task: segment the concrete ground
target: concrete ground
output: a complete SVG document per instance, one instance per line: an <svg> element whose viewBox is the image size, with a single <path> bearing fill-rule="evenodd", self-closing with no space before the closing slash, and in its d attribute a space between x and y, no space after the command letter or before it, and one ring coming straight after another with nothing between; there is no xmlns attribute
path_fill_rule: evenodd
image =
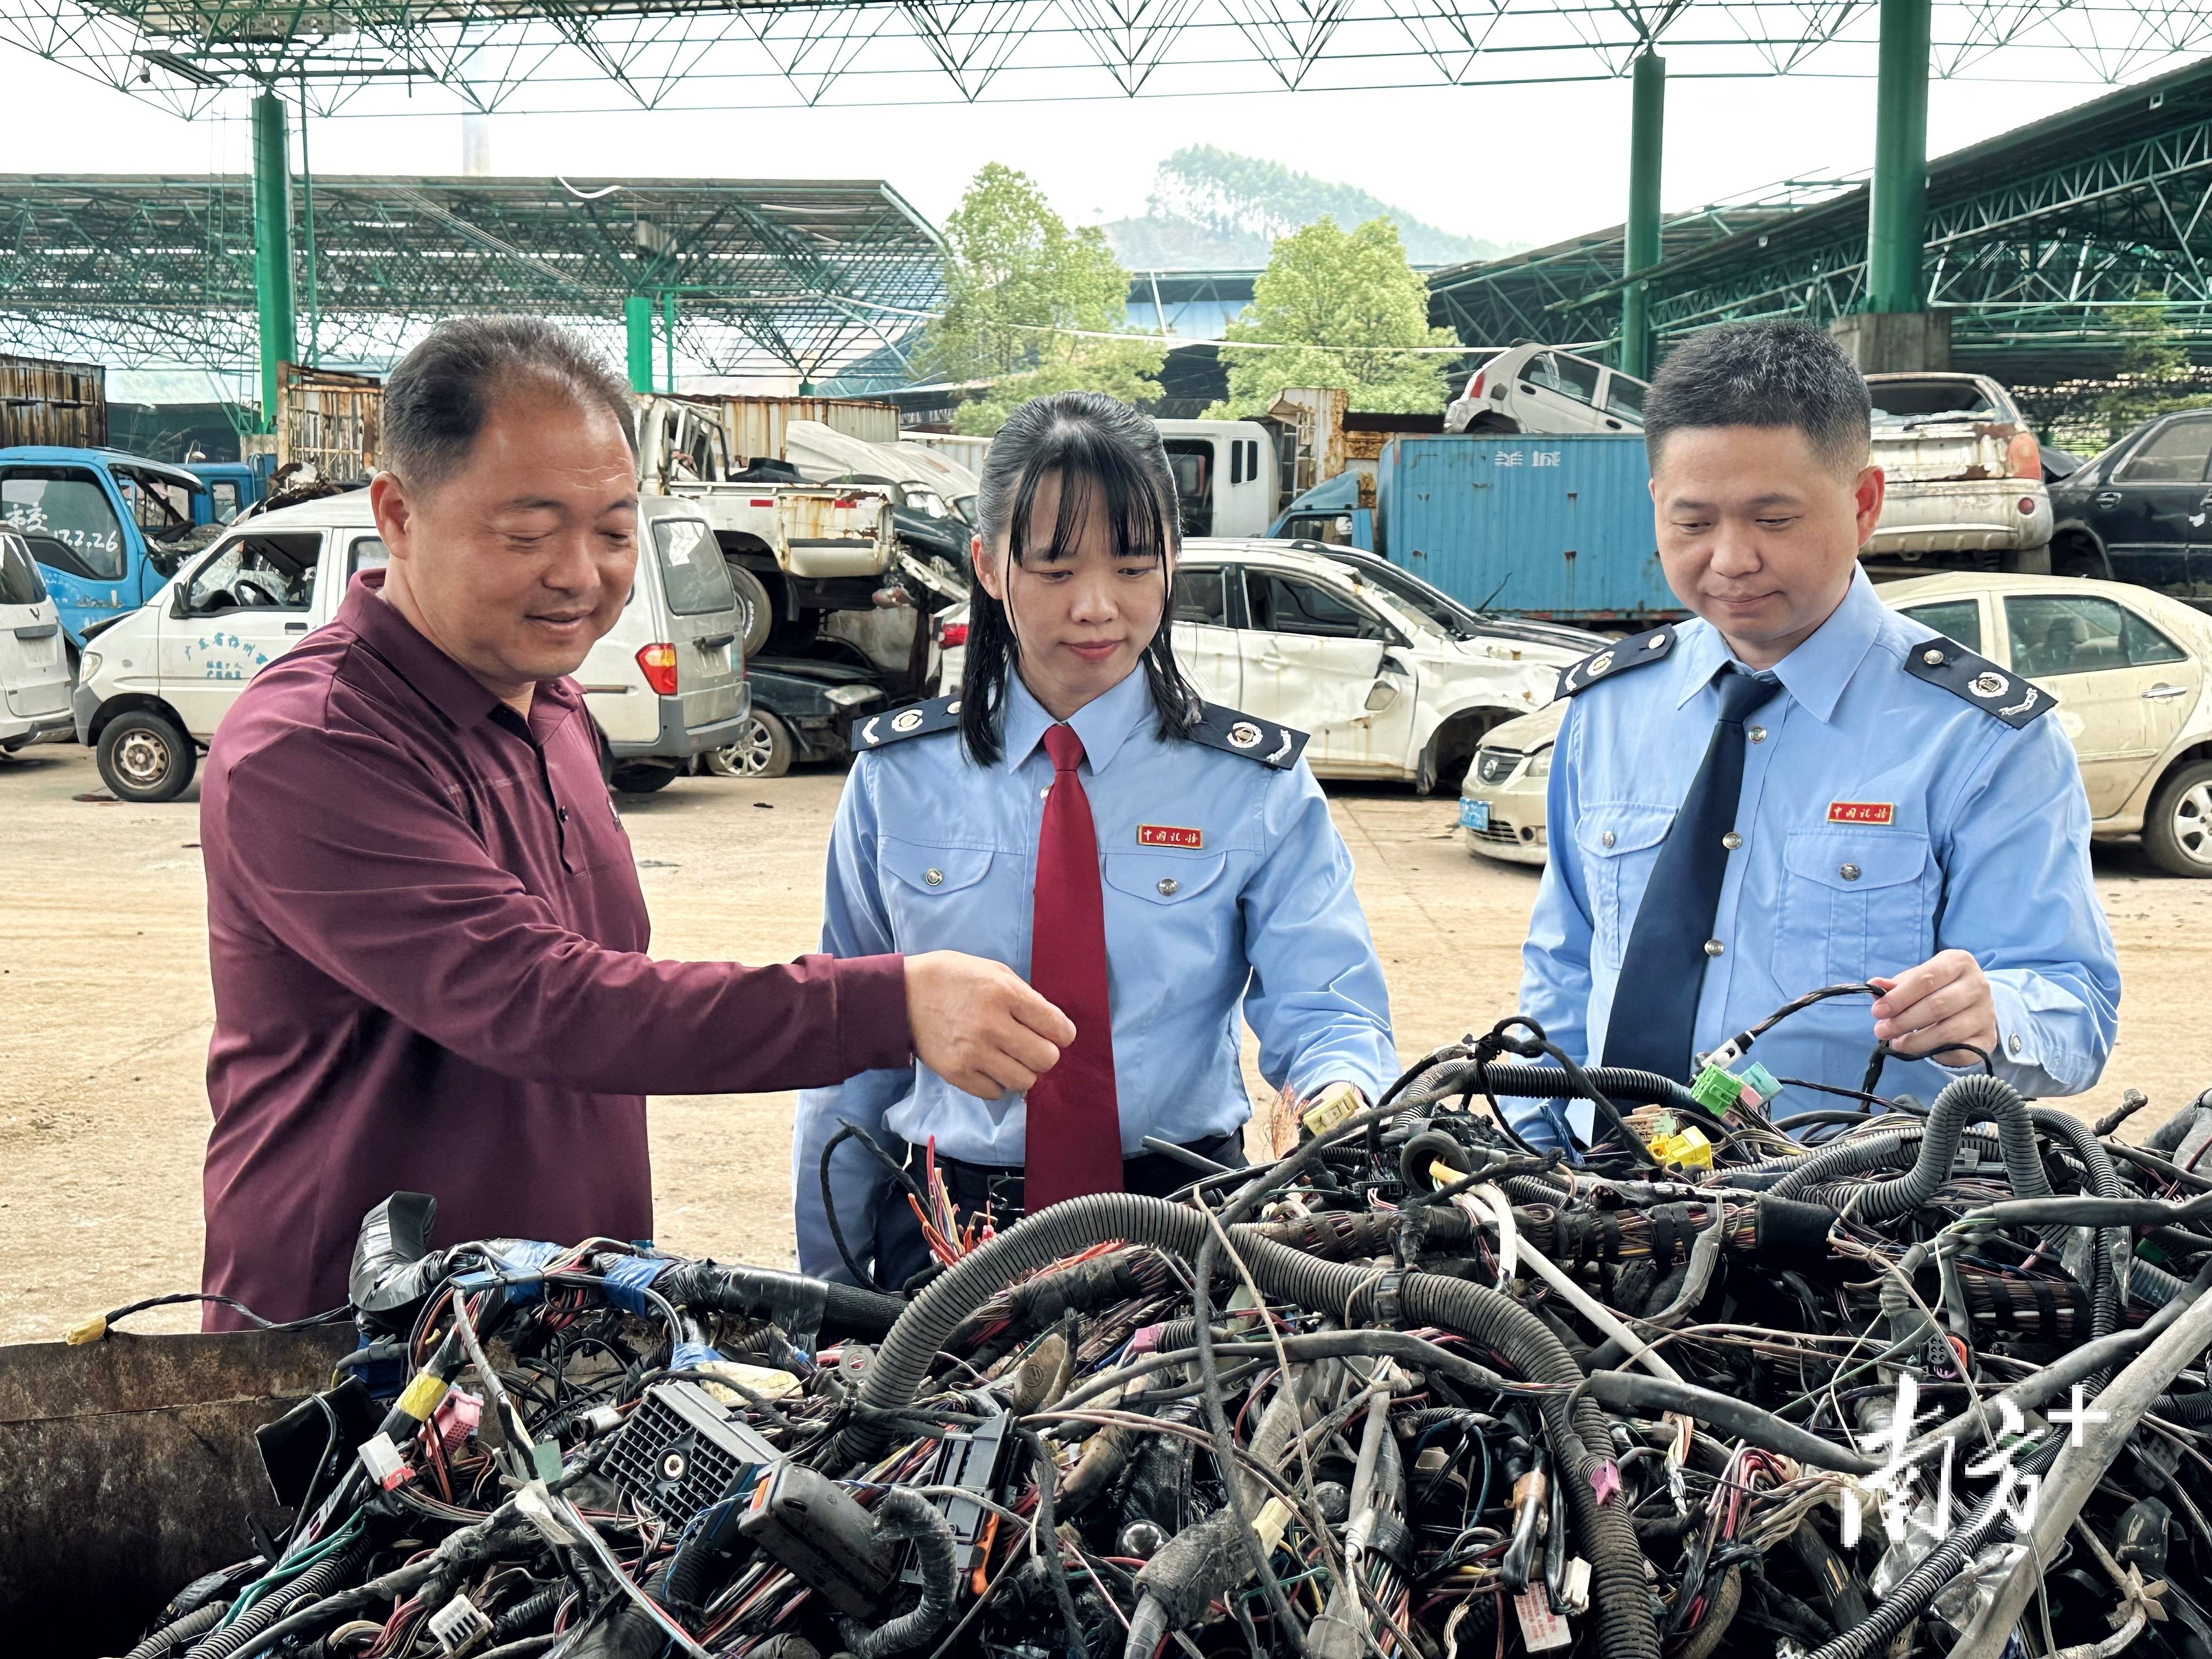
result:
<svg viewBox="0 0 2212 1659"><path fill-rule="evenodd" d="M149 1295L197 1288L200 1247L200 1168L207 1124L203 1071L211 1020L196 791L156 807L79 799L103 790L87 750L46 744L0 762L0 1342L53 1338L83 1316ZM1536 871L1468 858L1453 833L1454 803L1394 787L1332 786L1333 809L1358 866L1358 885L1391 981L1401 1048L1408 1059L1510 1012ZM695 777L623 806L662 956L767 961L815 948L823 848L842 776L818 769L766 784ZM2161 877L2133 847L2098 852L2099 885L2119 941L2126 988L2124 1035L2102 1086L2078 1104L2093 1117L2136 1086L2154 1103L2130 1127L2135 1135L2212 1082L2212 1044L2200 1024L2212 951L2212 884ZM787 1156L791 1096L659 1098L652 1116L659 1242L673 1249L775 1265L791 1261ZM178 1309L141 1317L135 1328L189 1328L197 1314Z"/></svg>

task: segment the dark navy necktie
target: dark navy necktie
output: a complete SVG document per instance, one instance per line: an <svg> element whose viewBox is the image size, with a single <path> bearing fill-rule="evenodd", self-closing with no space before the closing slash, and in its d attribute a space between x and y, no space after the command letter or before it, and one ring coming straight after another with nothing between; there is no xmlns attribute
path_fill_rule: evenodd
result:
<svg viewBox="0 0 2212 1659"><path fill-rule="evenodd" d="M1740 802L1746 753L1746 718L1779 689L1732 665L1719 677L1720 712L1702 763L1656 860L1628 938L1602 1051L1605 1065L1640 1069L1687 1081L1692 1063L1694 1024L1711 949L1714 923L1730 848L1723 838L1733 834Z"/></svg>

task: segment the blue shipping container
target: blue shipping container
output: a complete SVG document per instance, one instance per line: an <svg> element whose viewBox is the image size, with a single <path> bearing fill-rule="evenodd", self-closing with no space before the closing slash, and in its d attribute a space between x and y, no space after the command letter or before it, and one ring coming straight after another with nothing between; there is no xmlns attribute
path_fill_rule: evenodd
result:
<svg viewBox="0 0 2212 1659"><path fill-rule="evenodd" d="M1376 476L1379 552L1470 606L1562 620L1632 622L1685 614L1665 582L1656 550L1644 439L1640 434L1398 435L1384 446Z"/></svg>

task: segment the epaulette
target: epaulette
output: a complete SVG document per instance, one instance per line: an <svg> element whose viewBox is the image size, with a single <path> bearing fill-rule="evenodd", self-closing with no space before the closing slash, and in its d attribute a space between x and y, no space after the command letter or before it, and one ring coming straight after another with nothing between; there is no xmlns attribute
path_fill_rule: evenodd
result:
<svg viewBox="0 0 2212 1659"><path fill-rule="evenodd" d="M1295 764L1309 739L1306 732L1209 702L1202 705L1200 720L1187 735L1200 744L1261 763L1277 769L1288 769Z"/></svg>
<svg viewBox="0 0 2212 1659"><path fill-rule="evenodd" d="M1939 635L1908 647L1904 661L1905 671L1918 678L1943 688L2015 729L2021 728L2056 706L2057 700L2049 693L1942 635Z"/></svg>
<svg viewBox="0 0 2212 1659"><path fill-rule="evenodd" d="M1673 624L1662 624L1654 629L1632 635L1562 669L1554 695L1555 698L1574 696L1605 678L1664 659L1676 642L1676 630Z"/></svg>
<svg viewBox="0 0 2212 1659"><path fill-rule="evenodd" d="M853 726L850 741L855 750L872 750L908 738L957 729L960 698L955 695L870 716Z"/></svg>

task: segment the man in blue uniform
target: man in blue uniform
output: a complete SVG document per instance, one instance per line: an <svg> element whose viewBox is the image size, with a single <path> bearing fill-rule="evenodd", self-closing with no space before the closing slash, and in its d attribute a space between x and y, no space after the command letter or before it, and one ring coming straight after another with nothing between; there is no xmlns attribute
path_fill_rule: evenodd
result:
<svg viewBox="0 0 2212 1659"><path fill-rule="evenodd" d="M1773 1074L1856 1088L1877 1042L1893 1048L1880 1087L1928 1097L1986 1053L1998 1074L2030 1096L2074 1095L2095 1084L2115 1036L2120 985L2112 941L2091 880L2088 812L2075 755L2045 692L1883 606L1857 562L1882 510L1883 476L1869 458L1869 406L1864 380L1831 340L1803 325L1760 323L1714 329L1674 352L1650 388L1646 427L1659 550L1670 587L1695 619L1632 636L1567 670L1560 692L1573 698L1557 743L1548 793L1549 854L1526 943L1520 1006L1571 1055L1690 1079L1695 1060L1802 994L1837 982L1875 981L1884 994L1817 1003L1760 1039L1756 1055ZM1527 1110L1526 1132L1547 1145L1590 1131L1589 1106L1554 1103Z"/></svg>

